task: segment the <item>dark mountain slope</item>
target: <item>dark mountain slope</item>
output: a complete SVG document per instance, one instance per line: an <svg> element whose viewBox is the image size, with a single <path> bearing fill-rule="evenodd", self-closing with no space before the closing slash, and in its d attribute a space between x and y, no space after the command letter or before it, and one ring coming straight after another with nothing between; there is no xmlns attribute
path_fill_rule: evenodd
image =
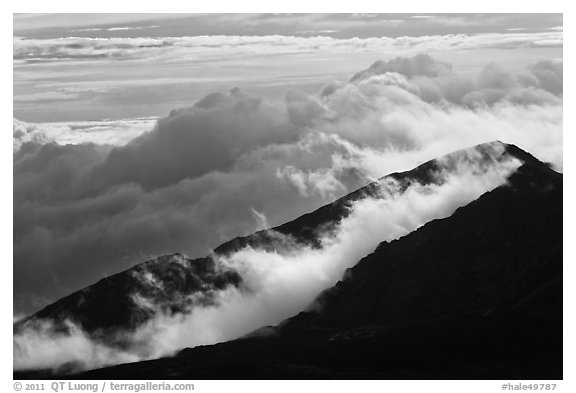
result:
<svg viewBox="0 0 576 393"><path fill-rule="evenodd" d="M562 271L562 177L543 165L525 164L509 178L509 186L500 187L457 211L449 218L432 222L399 240L381 244L374 253L365 258L344 276L352 278L339 283L321 296L322 311L301 319L296 318L284 327L288 330L298 324L347 328L376 322L388 326L472 312L488 313L512 306L547 282L560 276Z"/></svg>
<svg viewBox="0 0 576 393"><path fill-rule="evenodd" d="M465 164L472 164L481 169L486 169L495 163L504 161L510 157L516 157L522 161L539 162L536 158L513 145L504 144L499 141L495 141L456 151L447 155L426 162L408 171L392 173L381 178L377 182L373 182L318 209L274 228L270 231L264 230L246 237L237 237L215 249L216 253L225 254L249 245L253 247L279 247L273 233L278 233L290 236L297 242L319 246L319 234L329 230L349 214L349 207L352 202L368 197L381 197L380 190L381 184L392 180L398 182L401 190L414 183L426 184L440 184L444 181L443 177L437 176L439 172L452 172L459 166Z"/></svg>
<svg viewBox="0 0 576 393"><path fill-rule="evenodd" d="M232 269L217 265L210 255L204 258L194 259L187 258L180 254L164 256L139 264L132 268L105 278L92 285L65 297L14 325L14 333L17 334L26 328L35 326L41 321L51 321L56 331L65 331L70 327L63 322L69 320L75 322L93 338L102 340L109 344L124 344L118 341L118 330L131 330L151 319L159 309L169 314L189 312L194 306L189 300L192 294L205 305L213 301L214 292L230 285L236 286L241 285L242 277ZM249 245L255 248L276 249L291 247L296 243L318 246L320 234L330 230L343 218L348 215L348 207L353 201L369 196L378 196L379 182L374 182L310 213L270 230L263 230L246 237L235 238L215 249L215 254L228 254ZM499 142L492 142L455 152L439 159L429 161L410 171L394 173L383 178L388 180L393 179L405 187L414 182L424 184L437 183L443 180L435 174L441 170L452 170L461 163L474 161L476 165L490 165L507 157L505 145ZM158 307L149 307L144 303L153 304Z"/></svg>
<svg viewBox="0 0 576 393"><path fill-rule="evenodd" d="M319 297L320 310L300 313L277 327L262 329L248 337L221 344L186 349L174 357L89 371L72 377L94 379L135 379L139 378L212 379L372 378L381 379L561 379L562 372L562 176L528 154L513 146L507 146L507 151L525 163L510 177L508 185L497 188L457 211L449 218L433 221L397 240L384 243L350 270L345 279Z"/></svg>
<svg viewBox="0 0 576 393"><path fill-rule="evenodd" d="M78 324L87 332L92 333L96 337L113 337L109 332L120 328L129 329L134 328L151 318L155 311L138 302L138 297L146 299L160 306L167 313L185 312L191 305L186 295L201 292L206 295L201 299L206 303L211 303L213 292L231 285L239 285L241 278L236 272L218 269L210 258L192 260L180 254L173 254L160 257L140 264L128 270L105 278L90 286L65 297L41 310L35 314L14 325L14 334L40 320L54 322L56 331L68 329L62 322L68 319Z"/></svg>

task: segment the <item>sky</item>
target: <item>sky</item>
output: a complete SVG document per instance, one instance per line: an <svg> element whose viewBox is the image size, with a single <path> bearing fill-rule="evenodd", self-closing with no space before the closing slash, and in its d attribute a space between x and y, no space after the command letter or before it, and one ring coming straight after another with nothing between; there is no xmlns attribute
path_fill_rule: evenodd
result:
<svg viewBox="0 0 576 393"><path fill-rule="evenodd" d="M173 108L189 106L209 93L239 87L248 92L268 98L282 98L289 88L308 93L316 92L324 85L335 80L345 81L352 74L377 60L426 52L450 63L461 72L475 72L486 63L496 60L513 68L521 68L528 62L544 58L562 57L562 14L15 14L13 56L14 118L30 122L57 122L166 116Z"/></svg>
<svg viewBox="0 0 576 393"><path fill-rule="evenodd" d="M427 160L476 144L496 140L515 144L563 171L563 22L560 14L358 14L217 14L187 15L97 14L14 14L13 63L14 315L21 317L97 280L163 254L182 252L191 257L200 257L228 239L289 221L388 173L411 168ZM374 238L363 250L375 247L379 239Z"/></svg>

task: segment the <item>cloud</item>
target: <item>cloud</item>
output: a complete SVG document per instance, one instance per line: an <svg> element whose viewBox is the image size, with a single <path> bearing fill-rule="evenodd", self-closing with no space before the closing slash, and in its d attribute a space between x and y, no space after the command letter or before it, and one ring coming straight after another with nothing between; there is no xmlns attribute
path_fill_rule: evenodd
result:
<svg viewBox="0 0 576 393"><path fill-rule="evenodd" d="M92 123L61 126L33 126L15 121L14 186L14 312L27 313L106 276L162 254L181 252L196 258L232 237L249 234L263 225L256 217L266 217L266 226L276 226L310 211L387 173L411 169L420 163L464 147L497 139L516 144L562 170L562 60L543 61L521 70L510 70L491 64L476 75L463 75L428 56L390 61L393 69L347 82L332 83L315 95L292 91L282 100L267 100L236 91L208 95L191 107L178 109L154 125L154 120L103 127Z"/></svg>
<svg viewBox="0 0 576 393"><path fill-rule="evenodd" d="M84 121L60 123L47 123L41 124L25 122L17 119L13 119L13 150L16 154L23 144L32 142L37 144L56 143L61 145L72 144L93 143L101 145L111 145L116 146L123 145L146 131L149 131L153 126L156 120L155 118L141 118L137 119L115 120Z"/></svg>
<svg viewBox="0 0 576 393"><path fill-rule="evenodd" d="M344 39L322 36L308 37L276 35L248 36L220 35L184 37L87 38L73 37L54 39L29 39L17 36L13 40L14 50L13 54L14 60L49 60L57 59L61 61L95 59L147 61L153 58L157 61L186 62L193 56L196 61L212 58L216 56L251 56L255 54L269 54L312 53L320 51L324 53L373 52L387 52L410 51L414 53L434 51L472 50L490 48L563 47L563 31L549 31L535 33L512 33L500 34L496 33L480 34L426 35L414 37L407 36L394 38L385 37L363 38L348 38Z"/></svg>
<svg viewBox="0 0 576 393"><path fill-rule="evenodd" d="M428 102L437 102L443 100L456 104L463 104L469 106L484 104L490 105L494 103L508 100L518 104L559 104L563 93L563 62L559 59L555 59L539 61L524 71L511 70L496 63L487 64L478 75L463 76L453 72L450 65L434 58L427 54L420 54L413 57L399 57L387 62L377 61L367 69L356 74L352 77L351 82L358 84L381 84L389 86L398 86Z"/></svg>
<svg viewBox="0 0 576 393"><path fill-rule="evenodd" d="M368 29L360 37L373 36L368 38L339 38L322 36L306 37L282 30L283 35L225 35L182 37L161 36L173 32L165 27L149 31L159 33L159 37L124 37L96 38L66 37L55 39L14 38L13 52L15 117L30 121L60 121L64 119L121 118L167 114L173 108L186 105L214 90L225 91L235 86L266 97L279 97L285 86L292 85L311 92L333 78L344 78L377 59L389 60L397 56L409 57L423 52L435 55L463 69L492 60L515 65L554 53L560 57L564 32L557 31L496 34L434 34L426 29L413 36L396 36L408 33L399 31L393 35L376 33L362 20L357 20L359 26L353 29ZM486 19L476 18L481 23L486 23ZM73 98L75 106L67 105ZM216 26L209 26L210 33ZM129 31L120 35L134 34Z"/></svg>
<svg viewBox="0 0 576 393"><path fill-rule="evenodd" d="M389 73L394 73L401 74L409 78L417 76L436 77L453 73L450 65L444 62L436 60L428 54L419 54L413 57L398 57L388 61L378 61L371 65L368 69L353 76L351 80L352 82L367 78L375 75L379 75Z"/></svg>
<svg viewBox="0 0 576 393"><path fill-rule="evenodd" d="M42 144L53 141L55 139L50 136L45 132L41 131L36 125L13 119L13 149L15 153L24 143L31 142Z"/></svg>
<svg viewBox="0 0 576 393"><path fill-rule="evenodd" d="M324 199L335 199L337 195L341 195L347 189L336 177L333 170L328 169L315 172L305 172L292 166L286 166L282 169L278 168L276 172L277 178L287 180L298 189L299 193L306 198L311 193L318 193Z"/></svg>
<svg viewBox="0 0 576 393"><path fill-rule="evenodd" d="M13 352L13 366L14 370L47 369L58 369L62 372L69 372L73 370L92 368L113 364L133 362L141 359L138 355L112 348L94 341L80 329L71 322L65 322L70 329L70 333L56 333L52 323L45 321L39 321L33 328L29 328L14 337Z"/></svg>
<svg viewBox="0 0 576 393"><path fill-rule="evenodd" d="M563 61L559 59L553 59L549 60L543 60L536 63L531 69L532 74L533 74L538 82L538 87L557 95L563 93Z"/></svg>
<svg viewBox="0 0 576 393"><path fill-rule="evenodd" d="M118 337L111 341L120 340L124 343L121 349L92 339L72 324L70 334L55 333L50 325L41 322L15 336L15 367L19 369L48 367L88 368L167 355L183 347L214 343L238 337L260 327L277 323L307 307L317 295L340 279L345 270L376 247L379 242L393 240L412 231L430 220L448 216L458 207L468 203L484 193L504 183L506 178L520 163L506 155L501 144L495 142L482 153L473 148L460 153L451 160L441 161L435 184L423 185L414 181L407 189L391 179L381 182L379 197L363 199L349 206L350 214L340 222L335 231L323 235L320 248L297 245L278 233L278 241L291 245L273 251L247 247L231 254L213 256L221 266L230 266L239 272L243 279L241 287L222 290L214 294L215 303L207 304L191 297L190 302L195 305L187 314L168 315L157 309L156 317L134 332L118 332ZM143 274L142 280L154 281L154 276ZM156 307L145 299L139 299L149 307Z"/></svg>
<svg viewBox="0 0 576 393"><path fill-rule="evenodd" d="M96 182L101 181L106 185L113 184L135 183L147 188L169 185L187 178L195 178L214 170L228 170L241 155L259 147L277 143L294 142L298 136L298 130L288 119L285 112L261 100L245 94L235 88L229 95L212 94L201 100L192 107L172 111L168 117L160 119L153 130L138 137L125 146L112 150L105 163L95 171Z"/></svg>
<svg viewBox="0 0 576 393"><path fill-rule="evenodd" d="M149 26L134 26L118 27L114 27L108 28L105 30L110 31L119 31L134 30L138 30L154 28L160 27L156 25L151 25ZM85 30L78 30L81 31L87 31ZM90 30L92 29L87 29Z"/></svg>

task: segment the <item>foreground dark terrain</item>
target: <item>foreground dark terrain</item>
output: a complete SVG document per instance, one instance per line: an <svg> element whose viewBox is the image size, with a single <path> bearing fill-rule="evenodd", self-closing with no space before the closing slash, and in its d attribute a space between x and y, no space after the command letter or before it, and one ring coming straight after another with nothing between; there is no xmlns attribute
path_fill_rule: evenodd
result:
<svg viewBox="0 0 576 393"><path fill-rule="evenodd" d="M122 365L65 376L46 371L15 372L13 378L159 379L562 379L562 176L517 147L505 144L506 152L522 161L523 165L511 175L507 184L485 194L445 219L433 221L395 241L381 243L375 251L358 262L337 285L321 294L313 311L303 312L275 327L266 327L246 337L229 342L183 350L175 357ZM217 275L210 258L190 260L177 254L157 259L101 281L50 306L15 326L15 332L38 318L57 320L72 316L88 331L105 336L106 329L132 328L151 317L147 311L130 302L129 293L137 292L163 299L168 309L176 312L188 306L172 302L174 293L188 294L207 287L216 288L241 284L242 279L234 270ZM315 243L318 228L335 223L346 214L346 202L374 193L374 185L370 185L329 205L277 228L278 232L292 235L297 241ZM264 231L245 238L237 238L215 251L226 254L247 244L257 244L261 247L282 247ZM432 182L436 163L431 161L410 172L390 175L401 181ZM169 291L160 293L135 279L138 269L148 269L168 285ZM174 274L181 268L186 274Z"/></svg>

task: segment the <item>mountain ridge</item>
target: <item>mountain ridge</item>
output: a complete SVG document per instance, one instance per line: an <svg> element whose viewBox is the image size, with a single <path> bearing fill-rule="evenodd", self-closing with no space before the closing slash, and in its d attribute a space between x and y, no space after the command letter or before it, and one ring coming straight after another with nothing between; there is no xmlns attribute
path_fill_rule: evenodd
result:
<svg viewBox="0 0 576 393"><path fill-rule="evenodd" d="M361 198L376 192L376 181L364 187L314 211L275 228L272 230L284 234L288 234L295 237L300 241L304 240L314 243L314 230L333 221L334 213L339 220L346 212L346 204L356 197ZM529 154L515 146L502 144L501 142L491 142L504 146L504 151L512 156L521 160L523 164L511 177L509 191L514 187L521 187L512 192L525 192L526 182L514 182L514 177L518 172L523 176L530 175L531 171L545 177L547 182L551 178L555 178L561 182L562 175L558 174ZM404 181L433 182L437 180L431 175L438 169L439 161L435 159L427 162L410 171L394 173L384 177L389 177L398 181ZM242 238L236 238L216 249L215 252L224 254L257 242L260 247L264 241L264 247L269 239L268 231L260 231L250 236ZM302 312L276 328L272 329L275 334L290 337L295 326L300 329L305 328L306 322L302 322L305 318L300 315L310 315ZM210 278L208 273L212 272L210 263L204 262L206 265L200 271L206 274L206 281L211 285L224 287L228 285L239 285L242 278L236 277L232 271L227 279L219 282L216 277ZM175 265L187 266L190 260L177 254L157 258L175 258L180 260L176 262L169 260L169 265ZM401 240L419 231L430 224L440 220L435 220L425 225L412 233L401 238ZM375 253L382 247L381 243L374 252L361 260L351 271L358 266L361 262ZM480 145L480 155L484 154L482 147L490 146L490 144ZM132 270L151 262L151 261L136 265ZM329 290L322 294L320 298L328 296ZM334 288L344 285L341 280ZM464 207L472 205L484 196ZM308 227L306 225L311 222L316 224ZM400 240L399 239L385 244L391 244ZM183 355L191 350L184 350ZM450 218L457 214L461 207ZM387 329L394 329L390 325ZM367 334L381 334L372 332ZM497 190L504 189L500 186ZM273 241L269 245L274 246ZM354 277L354 273L350 276Z"/></svg>
<svg viewBox="0 0 576 393"><path fill-rule="evenodd" d="M136 378L147 374L147 378L246 379L562 379L562 176L529 156L527 162L511 175L507 185L498 187L456 211L450 217L434 220L405 236L390 242L382 242L374 252L361 259L340 282L320 295L323 304L316 309L302 312L278 325L233 341L183 350L175 357L88 371L72 378Z"/></svg>
<svg viewBox="0 0 576 393"><path fill-rule="evenodd" d="M72 293L54 302L35 313L15 323L15 331L19 331L23 326L37 319L45 319L61 321L69 317L87 331L113 329L119 327L134 328L150 319L154 315L148 310L138 307L126 293L134 293L163 302L167 298L145 284L138 277L147 272L146 268L161 261L166 267L164 273L157 269L157 281L173 283L171 295L185 296L193 293L204 284L209 288L220 289L241 284L241 278L237 272L215 265L212 254L225 255L248 246L264 249L283 248L282 242L278 241L277 233L288 236L297 243L320 247L320 232L328 231L349 214L348 206L354 201L367 197L376 197L379 191L378 187L381 181L388 178L402 182L406 186L414 181L423 184L438 182L433 174L440 169L440 158L455 157L456 162L470 151L478 149L485 158L495 146L501 146L507 149L511 146L498 141L494 141L453 152L442 157L430 160L411 170L391 173L330 203L276 227L259 231L247 236L236 237L215 248L211 254L202 258L188 258L179 253L163 255L147 261L139 263L130 268L106 277L93 284ZM94 299L96 295L106 298L115 303L119 310L110 312L107 308L86 300ZM184 312L189 305L182 302L165 307L168 312ZM217 271L223 274L220 278L215 276ZM194 284L191 291L187 290L190 283ZM522 149L518 149L514 154L521 154ZM115 294L109 294L106 290L111 290ZM63 325L59 329L67 329ZM93 323L100 320L100 324Z"/></svg>

